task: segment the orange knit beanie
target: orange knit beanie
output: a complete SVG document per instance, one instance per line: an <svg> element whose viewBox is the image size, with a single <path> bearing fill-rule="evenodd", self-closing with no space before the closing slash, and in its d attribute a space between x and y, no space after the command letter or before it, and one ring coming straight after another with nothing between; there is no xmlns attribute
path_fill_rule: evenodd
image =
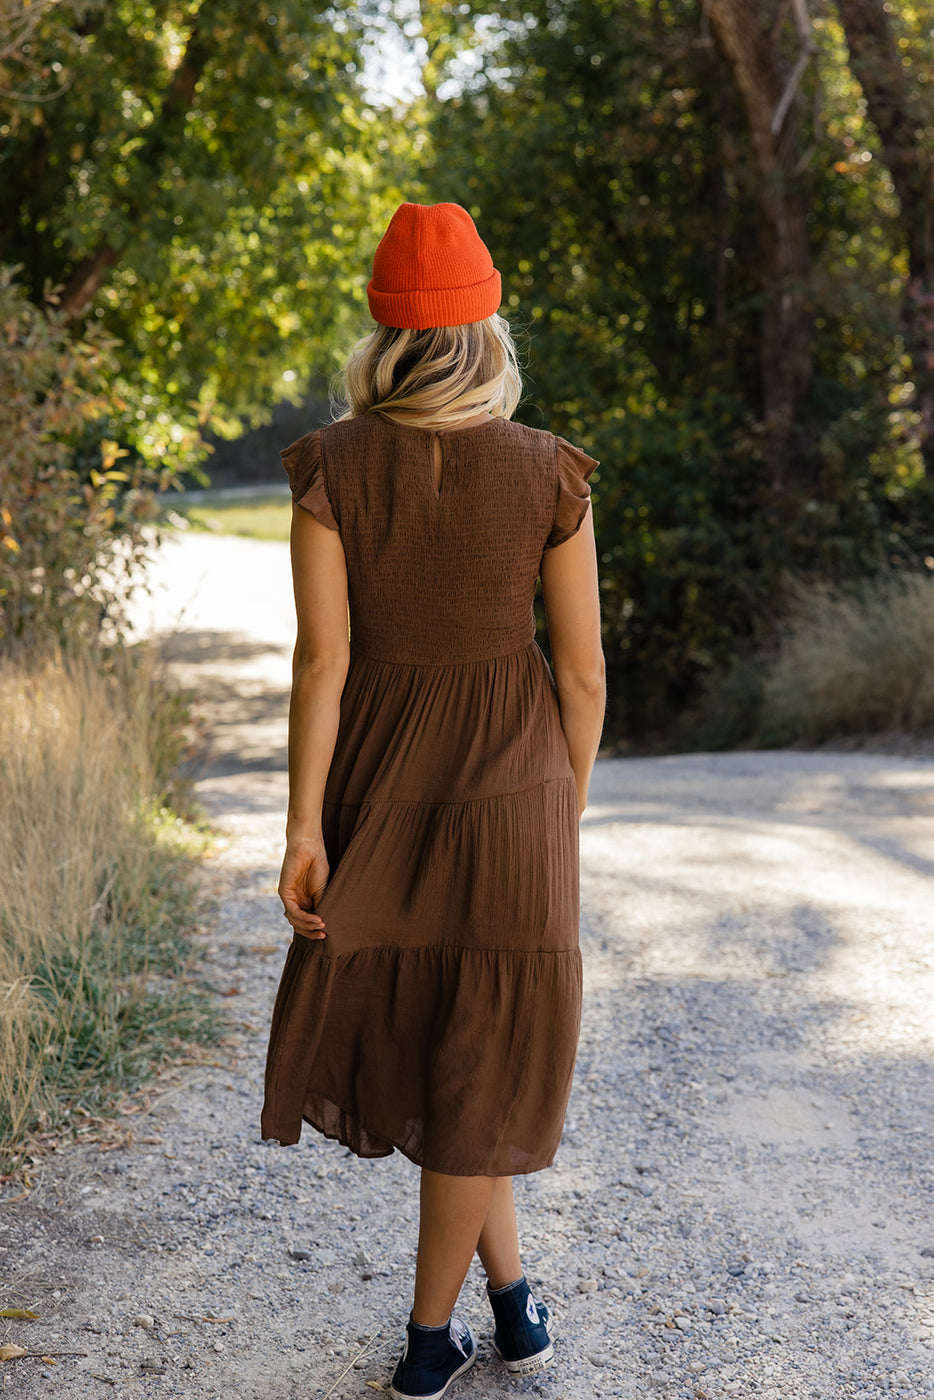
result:
<svg viewBox="0 0 934 1400"><path fill-rule="evenodd" d="M377 249L367 293L371 314L378 323L391 327L419 329L466 324L488 318L497 311L502 301L501 279L469 213L459 205L447 203L425 206L405 202L397 209Z"/></svg>

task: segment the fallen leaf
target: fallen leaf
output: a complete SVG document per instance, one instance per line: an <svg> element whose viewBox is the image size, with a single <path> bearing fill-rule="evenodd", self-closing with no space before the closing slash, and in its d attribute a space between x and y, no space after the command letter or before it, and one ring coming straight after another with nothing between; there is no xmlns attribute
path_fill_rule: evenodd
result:
<svg viewBox="0 0 934 1400"><path fill-rule="evenodd" d="M42 1355L40 1359L43 1362L50 1365L57 1366L58 1362L52 1357L47 1355Z"/></svg>
<svg viewBox="0 0 934 1400"><path fill-rule="evenodd" d="M379 1383L372 1380L367 1380L365 1383L367 1387L380 1392L384 1392L384 1387Z"/></svg>
<svg viewBox="0 0 934 1400"><path fill-rule="evenodd" d="M0 1318L24 1320L38 1320L39 1315L25 1308L7 1308L0 1311Z"/></svg>
<svg viewBox="0 0 934 1400"><path fill-rule="evenodd" d="M226 997L236 996L241 994L241 989L238 987L231 987L221 990L220 995Z"/></svg>
<svg viewBox="0 0 934 1400"><path fill-rule="evenodd" d="M26 1349L12 1344L4 1344L0 1346L0 1361L9 1361L26 1355Z"/></svg>

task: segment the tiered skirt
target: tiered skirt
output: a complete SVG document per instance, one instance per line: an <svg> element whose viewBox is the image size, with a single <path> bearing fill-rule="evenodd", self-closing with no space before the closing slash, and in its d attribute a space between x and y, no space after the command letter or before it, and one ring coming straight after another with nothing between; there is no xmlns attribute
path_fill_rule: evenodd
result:
<svg viewBox="0 0 934 1400"><path fill-rule="evenodd" d="M318 942L296 934L288 953L272 1018L262 1136L295 1143L304 1120L365 1158L400 1151L423 1167L452 1175L514 1175L549 1166L561 1136L574 1065L580 1018L581 966L578 942L578 819L576 793L550 672L535 644L509 655L441 666L400 664L354 654L342 701L342 719L326 795L324 822L331 876L319 907L328 935Z"/></svg>

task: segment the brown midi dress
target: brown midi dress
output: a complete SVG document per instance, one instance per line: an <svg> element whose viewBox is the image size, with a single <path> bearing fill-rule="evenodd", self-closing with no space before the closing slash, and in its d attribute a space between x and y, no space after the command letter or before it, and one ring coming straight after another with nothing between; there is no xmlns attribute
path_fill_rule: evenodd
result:
<svg viewBox="0 0 934 1400"><path fill-rule="evenodd" d="M553 435L501 419L437 434L370 415L337 422L302 438L282 453L296 502L341 535L348 570L351 658L322 816L331 877L318 906L328 931L325 941L294 935L283 970L271 1026L261 1132L285 1145L298 1141L303 1119L363 1157L385 1156L397 1148L420 1166L451 1175L514 1175L549 1166L561 1136L579 1035L581 966L578 938L578 818L576 792L550 670L534 639L533 600L544 551L572 537L586 514L593 460ZM441 441L443 467L440 489L433 469L433 439Z"/></svg>

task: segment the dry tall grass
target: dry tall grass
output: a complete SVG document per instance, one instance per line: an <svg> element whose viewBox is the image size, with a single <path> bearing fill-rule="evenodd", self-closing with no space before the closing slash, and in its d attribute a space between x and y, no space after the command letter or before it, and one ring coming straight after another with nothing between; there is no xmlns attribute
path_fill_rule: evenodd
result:
<svg viewBox="0 0 934 1400"><path fill-rule="evenodd" d="M97 1104L112 1086L131 1081L158 1055L159 1041L178 1032L196 1035L207 1028L201 1003L180 973L188 960L183 931L196 909L193 853L178 822L162 804L178 728L177 702L165 697L147 666L127 661L106 670L91 657L35 663L5 662L0 669L0 1157L9 1157L25 1132L56 1123L78 1099Z"/></svg>
<svg viewBox="0 0 934 1400"><path fill-rule="evenodd" d="M787 610L778 644L738 655L727 668L710 676L699 703L675 737L679 746L706 749L782 746L798 742L819 743L837 738L886 734L926 734L934 729L934 575L896 572L867 579L859 587L834 588L826 584L797 582L787 586Z"/></svg>
<svg viewBox="0 0 934 1400"><path fill-rule="evenodd" d="M790 619L779 650L765 675L758 739L769 744L802 740L816 742L836 736L897 731L916 733L934 727L934 579L929 575L898 573L872 579L857 590L841 591L814 584L796 589Z"/></svg>

